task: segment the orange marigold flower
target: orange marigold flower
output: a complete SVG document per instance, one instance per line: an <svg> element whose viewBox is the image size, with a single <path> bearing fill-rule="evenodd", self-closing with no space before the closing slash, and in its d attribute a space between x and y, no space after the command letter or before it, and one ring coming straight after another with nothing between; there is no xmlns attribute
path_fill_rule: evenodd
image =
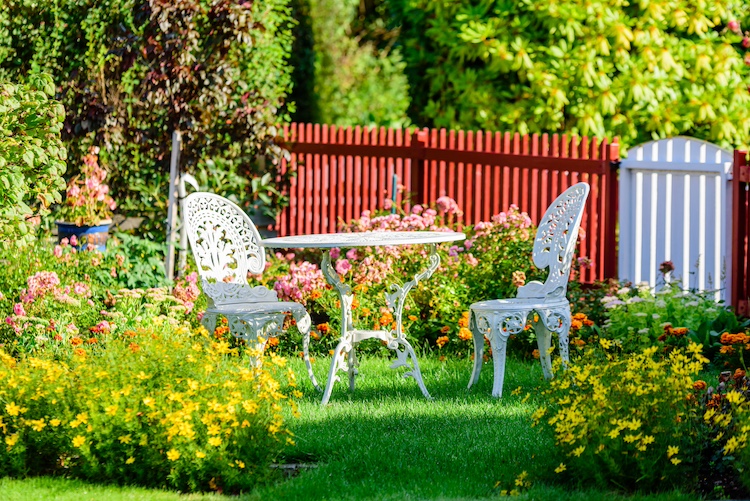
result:
<svg viewBox="0 0 750 501"><path fill-rule="evenodd" d="M734 373L733 378L733 379L738 380L743 378L744 377L745 377L746 372L743 370L738 368Z"/></svg>
<svg viewBox="0 0 750 501"><path fill-rule="evenodd" d="M436 344L440 349L442 349L443 346L449 342L449 340L448 336L442 336L438 338L437 337Z"/></svg>
<svg viewBox="0 0 750 501"><path fill-rule="evenodd" d="M140 350L140 346L138 344L134 343L130 343L129 346L128 346L132 353L135 353L139 351Z"/></svg>
<svg viewBox="0 0 750 501"><path fill-rule="evenodd" d="M575 331L579 330L583 326L583 322L582 321L577 319L573 319L571 322L571 329Z"/></svg>
<svg viewBox="0 0 750 501"><path fill-rule="evenodd" d="M418 320L418 317L414 315L410 315L409 314L408 319L413 322L414 321Z"/></svg>
<svg viewBox="0 0 750 501"><path fill-rule="evenodd" d="M320 333L325 334L329 332L330 331L330 327L328 323L325 323L317 325L317 329Z"/></svg>
<svg viewBox="0 0 750 501"><path fill-rule="evenodd" d="M449 332L450 331L450 327L446 325L447 326L443 326L440 330L441 333L445 334Z"/></svg>
<svg viewBox="0 0 750 501"><path fill-rule="evenodd" d="M587 319L584 320L584 325L589 326L589 327L594 325L594 321L591 320L587 318Z"/></svg>
<svg viewBox="0 0 750 501"><path fill-rule="evenodd" d="M136 336L136 332L131 330L127 330L123 332L123 336L126 337L134 337Z"/></svg>
<svg viewBox="0 0 750 501"><path fill-rule="evenodd" d="M440 362L444 362L446 361L446 357L444 356L440 356L439 359Z"/></svg>
<svg viewBox="0 0 750 501"><path fill-rule="evenodd" d="M275 347L279 345L279 341L278 337L270 337L268 340L267 344L272 347Z"/></svg>
<svg viewBox="0 0 750 501"><path fill-rule="evenodd" d="M317 289L316 289L311 292L310 297L312 300L316 300L320 298L322 295L321 291Z"/></svg>
<svg viewBox="0 0 750 501"><path fill-rule="evenodd" d="M584 340L579 338L573 340L573 344L574 344L579 347L581 347L585 345L586 344Z"/></svg>
<svg viewBox="0 0 750 501"><path fill-rule="evenodd" d="M725 354L733 354L735 351L733 347L731 346L722 346L720 350L720 353Z"/></svg>
<svg viewBox="0 0 750 501"><path fill-rule="evenodd" d="M472 339L472 334L471 332L468 328L464 327L460 327L458 335L459 339L464 340L462 341L467 341Z"/></svg>
<svg viewBox="0 0 750 501"><path fill-rule="evenodd" d="M93 337L86 340L87 345L88 344L94 344L98 343L98 342L97 338Z"/></svg>
<svg viewBox="0 0 750 501"><path fill-rule="evenodd" d="M368 308L366 307L361 310L360 315L364 317L367 317L371 315L371 310Z"/></svg>
<svg viewBox="0 0 750 501"><path fill-rule="evenodd" d="M587 319L587 318L586 314L582 313L577 313L573 315L572 319L574 320L578 320L582 322Z"/></svg>
<svg viewBox="0 0 750 501"><path fill-rule="evenodd" d="M664 325L664 333L667 335L671 335L673 327L672 326L670 323L668 323Z"/></svg>
<svg viewBox="0 0 750 501"><path fill-rule="evenodd" d="M86 351L82 348L77 348L73 350L74 355L81 357L85 357L86 355Z"/></svg>
<svg viewBox="0 0 750 501"><path fill-rule="evenodd" d="M73 346L78 346L82 344L83 344L83 339L79 337L72 337L70 340L70 341Z"/></svg>
<svg viewBox="0 0 750 501"><path fill-rule="evenodd" d="M696 390L704 390L708 387L707 386L706 382L702 380L698 380L693 384L693 388Z"/></svg>
<svg viewBox="0 0 750 501"><path fill-rule="evenodd" d="M539 350L538 349L534 349L532 353L533 358L538 359L540 356Z"/></svg>
<svg viewBox="0 0 750 501"><path fill-rule="evenodd" d="M680 327L678 328L674 328L672 331L672 335L677 336L683 336L687 334L688 333L688 329L684 327Z"/></svg>

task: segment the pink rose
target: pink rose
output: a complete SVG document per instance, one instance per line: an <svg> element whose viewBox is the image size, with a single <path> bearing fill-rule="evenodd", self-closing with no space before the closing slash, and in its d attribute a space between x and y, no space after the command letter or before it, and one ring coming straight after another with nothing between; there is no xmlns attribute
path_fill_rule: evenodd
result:
<svg viewBox="0 0 750 501"><path fill-rule="evenodd" d="M16 303L13 308L13 311L15 315L20 316L26 316L26 313L24 307L22 303Z"/></svg>

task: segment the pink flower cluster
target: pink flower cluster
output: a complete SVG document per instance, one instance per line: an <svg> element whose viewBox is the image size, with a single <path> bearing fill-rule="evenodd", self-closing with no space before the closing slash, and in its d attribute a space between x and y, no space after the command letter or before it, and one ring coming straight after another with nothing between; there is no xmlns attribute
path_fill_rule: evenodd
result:
<svg viewBox="0 0 750 501"><path fill-rule="evenodd" d="M314 292L321 293L326 287L326 282L321 270L314 264L305 261L300 263L290 263L290 274L284 276L274 284L274 288L280 300L294 301L306 304L308 299L310 299Z"/></svg>
<svg viewBox="0 0 750 501"><path fill-rule="evenodd" d="M440 212L445 214L449 214L462 215L463 213L460 209L456 201L448 196L442 196L437 199L436 204Z"/></svg>
<svg viewBox="0 0 750 501"><path fill-rule="evenodd" d="M173 288L172 295L186 307L188 313L192 311L195 300L200 296L200 290L197 284L198 276L196 272L192 272L183 279L185 280L178 280Z"/></svg>
<svg viewBox="0 0 750 501"><path fill-rule="evenodd" d="M27 279L27 288L22 293L21 297L23 302L30 303L35 299L43 296L47 293L55 290L60 284L59 276L54 272L41 271L35 274Z"/></svg>
<svg viewBox="0 0 750 501"><path fill-rule="evenodd" d="M60 219L80 225L95 225L109 218L116 207L116 203L109 194L109 188L104 182L107 172L99 166L98 161L99 147L92 147L87 155L83 156L83 164L80 175L73 178L69 182L66 194L66 199L59 215Z"/></svg>

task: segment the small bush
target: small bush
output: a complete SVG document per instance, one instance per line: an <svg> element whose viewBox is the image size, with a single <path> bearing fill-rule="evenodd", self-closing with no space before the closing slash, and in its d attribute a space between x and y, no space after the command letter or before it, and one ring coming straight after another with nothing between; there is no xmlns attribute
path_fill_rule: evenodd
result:
<svg viewBox="0 0 750 501"><path fill-rule="evenodd" d="M151 327L128 330L112 325L91 334L62 336L35 356L23 355L16 359L0 351L0 435L5 444L0 450L0 469L7 475L62 474L91 480L173 487L183 490L222 490L234 492L248 488L270 476L269 464L291 439L281 415L285 398L273 373L284 365L284 359L274 356L262 366L256 367L225 341L212 339L203 328L193 330L175 320L155 317Z"/></svg>
<svg viewBox="0 0 750 501"><path fill-rule="evenodd" d="M665 358L659 358L657 346L632 354L621 355L588 349L586 357L553 380L544 394L547 402L532 415L535 424L554 433L556 445L563 461L557 471L582 484L592 482L605 489L614 487L628 491L643 490L651 491L678 488L693 489L697 486L702 454L710 442L709 430L703 424L703 408L699 401L706 384L696 378L708 361L701 353L701 346L692 343L685 349L675 349ZM601 340L602 347L611 347L611 341Z"/></svg>
<svg viewBox="0 0 750 501"><path fill-rule="evenodd" d="M0 243L7 247L9 243L28 243L34 239L34 227L39 224L41 216L49 214L51 205L61 201L60 192L65 189L65 182L62 176L66 169L66 152L60 137L65 114L63 106L50 98L55 92L52 78L48 75L30 75L28 84L15 85L0 77Z"/></svg>

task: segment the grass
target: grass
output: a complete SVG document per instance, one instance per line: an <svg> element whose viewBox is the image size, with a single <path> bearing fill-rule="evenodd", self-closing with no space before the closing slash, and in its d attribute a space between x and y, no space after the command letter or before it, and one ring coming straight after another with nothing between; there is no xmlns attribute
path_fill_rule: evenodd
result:
<svg viewBox="0 0 750 501"><path fill-rule="evenodd" d="M356 391L350 392L346 382L337 382L329 405L321 408L319 394L313 390L301 360L290 360L304 394L300 404L301 418L288 417L290 426L296 436L297 445L287 449L281 463L306 465L296 475L239 497L242 501L279 500L474 500L498 498L501 489L510 489L521 471L528 471L534 480L532 488L518 499L558 501L592 501L606 498L610 501L684 501L698 499L695 495L675 493L627 496L595 490L569 491L560 486L554 470L560 460L553 453L553 438L530 427L528 417L537 401L534 390L543 381L540 364L509 359L506 369L505 394L501 400L491 398L492 366L485 365L480 382L469 392L466 388L471 367L467 360L438 361L434 356L420 357L424 381L435 400L425 400L413 379L400 378L399 371L390 371L388 359L365 357L362 361ZM37 478L25 480L2 480L0 491L4 500L58 499L63 500L214 500L239 499L222 496L183 496L165 491L92 485L70 480ZM318 358L314 365L319 381L324 381L330 359ZM521 386L524 390L514 396L512 389Z"/></svg>
<svg viewBox="0 0 750 501"><path fill-rule="evenodd" d="M543 378L540 364L508 359L504 395L500 400L491 397L492 365L486 363L479 383L469 391L466 387L471 368L467 360L448 360L442 363L432 356L419 358L425 383L434 400L425 400L413 379L402 379L397 372L388 369L388 361L374 357L363 359L355 392L350 392L344 381L336 384L329 406L319 406L320 396L312 389L301 361L291 361L305 394L300 406L301 418L289 420L298 444L287 451L284 462L316 465L287 481L258 489L248 497L252 500L438 500L460 500L497 498L500 490L513 488L516 477L523 471L532 472L536 483L526 495L526 499L581 500L617 499L674 501L693 499L697 496L674 493L655 496L620 497L609 492L585 491L570 493L555 485L557 475L554 471L560 460L552 453L554 439L530 427L529 415L538 401L535 392ZM329 359L315 361L317 379L324 381ZM520 386L524 390L514 396L513 389Z"/></svg>

